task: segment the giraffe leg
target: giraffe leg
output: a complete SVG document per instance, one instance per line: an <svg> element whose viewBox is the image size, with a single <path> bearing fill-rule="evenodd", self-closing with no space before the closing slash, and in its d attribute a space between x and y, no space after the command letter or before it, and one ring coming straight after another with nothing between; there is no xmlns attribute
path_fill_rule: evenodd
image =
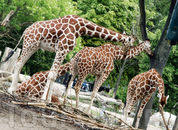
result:
<svg viewBox="0 0 178 130"><path fill-rule="evenodd" d="M128 110L132 99L133 95L128 89L127 91L127 98L126 105L124 111L124 120L126 123L128 115ZM129 86L128 87L129 89Z"/></svg>
<svg viewBox="0 0 178 130"><path fill-rule="evenodd" d="M128 113L129 108L133 97L135 92L135 88L133 88L131 83L129 83L127 91L127 96L126 105L124 111L124 121L126 122L127 121Z"/></svg>
<svg viewBox="0 0 178 130"><path fill-rule="evenodd" d="M74 88L75 89L76 97L76 108L78 108L79 104L79 95L80 89L86 77L87 76L82 76L81 78L79 77L77 82Z"/></svg>
<svg viewBox="0 0 178 130"><path fill-rule="evenodd" d="M104 73L104 70L102 76L96 76L95 81L93 92L92 91L91 99L88 110L87 111L88 115L90 113L91 107L93 103L94 97L95 99L96 94L98 91L100 87L106 79L108 76L108 74Z"/></svg>
<svg viewBox="0 0 178 130"><path fill-rule="evenodd" d="M64 98L63 104L67 103L66 102L67 97L68 93L71 88L71 86L72 82L76 76L77 75L72 75L72 77L68 80L70 80L68 84L66 85L68 85L67 88Z"/></svg>
<svg viewBox="0 0 178 130"><path fill-rule="evenodd" d="M142 97L138 97L137 99L137 93L135 93L132 98L129 106L127 107L129 107L127 112L129 115L132 111L134 106Z"/></svg>
<svg viewBox="0 0 178 130"><path fill-rule="evenodd" d="M63 104L67 103L66 102L67 97L68 93L71 88L71 86L72 82L77 75L78 73L77 66L77 62L75 62L75 59L72 59L71 61L71 65L70 72L72 76L71 79L69 79L68 78L69 82L67 85L69 86L66 86L67 89L65 93Z"/></svg>
<svg viewBox="0 0 178 130"><path fill-rule="evenodd" d="M20 72L22 68L27 61L39 48L40 47L37 47L32 50L31 48L26 48L24 49L23 47L22 52L19 58L18 57L18 61L17 61L15 66L13 78L12 83L9 89L8 90L8 91L11 95L15 90L16 92L18 80Z"/></svg>
<svg viewBox="0 0 178 130"><path fill-rule="evenodd" d="M138 128L140 119L141 117L145 106L151 97L151 95L146 95L143 99L141 103L139 111L137 115L137 119L136 123L135 128Z"/></svg>
<svg viewBox="0 0 178 130"><path fill-rule="evenodd" d="M58 49L60 50L56 52L56 55L53 63L47 78L47 83L44 89L44 92L41 99L44 100L48 100L46 101L51 102L52 91L53 89L53 84L56 79L57 75L58 72L61 64L69 51L64 50L60 51L62 49Z"/></svg>

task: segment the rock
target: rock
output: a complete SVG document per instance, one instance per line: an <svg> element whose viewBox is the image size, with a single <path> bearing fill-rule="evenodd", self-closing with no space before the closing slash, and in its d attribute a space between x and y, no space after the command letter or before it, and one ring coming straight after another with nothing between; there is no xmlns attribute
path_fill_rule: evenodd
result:
<svg viewBox="0 0 178 130"><path fill-rule="evenodd" d="M65 89L65 86L58 83L54 82L53 87L53 95L58 96L56 97L61 97L63 94L64 90L62 89Z"/></svg>
<svg viewBox="0 0 178 130"><path fill-rule="evenodd" d="M0 77L3 78L4 77L5 78L11 75L12 75L12 73L7 71L0 70Z"/></svg>
<svg viewBox="0 0 178 130"><path fill-rule="evenodd" d="M103 91L100 92L98 92L99 94L106 97L111 97Z"/></svg>
<svg viewBox="0 0 178 130"><path fill-rule="evenodd" d="M150 117L149 124L152 124L156 126L157 127L161 127L159 126L164 127L165 127L162 117L160 113L161 112L156 112L158 113L155 113ZM172 114L171 113L171 117L169 123L169 128L172 128L175 122L176 118L176 116ZM168 112L163 112L164 114L165 121L168 122L170 115L170 113Z"/></svg>
<svg viewBox="0 0 178 130"><path fill-rule="evenodd" d="M31 78L29 75L25 75L21 74L19 76L18 82L21 83ZM9 76L8 75L7 80L10 82L12 82L13 78L13 75L15 74L13 74Z"/></svg>

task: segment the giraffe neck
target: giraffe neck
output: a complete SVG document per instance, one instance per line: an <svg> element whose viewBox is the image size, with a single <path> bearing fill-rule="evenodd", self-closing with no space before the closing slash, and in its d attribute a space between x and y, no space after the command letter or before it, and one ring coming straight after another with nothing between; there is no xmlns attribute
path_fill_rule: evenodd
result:
<svg viewBox="0 0 178 130"><path fill-rule="evenodd" d="M57 77L56 79L60 77L62 75L69 71L70 69L71 62L67 62L69 63L66 63L60 66L60 68L58 72ZM46 76L44 76L47 80L47 77L49 73L50 70L46 71L42 73Z"/></svg>
<svg viewBox="0 0 178 130"><path fill-rule="evenodd" d="M57 76L58 79L61 75L62 75L69 71L70 70L71 62L70 61L60 66Z"/></svg>
<svg viewBox="0 0 178 130"><path fill-rule="evenodd" d="M76 36L89 35L89 36L98 38L110 41L119 42L124 42L129 41L129 36L124 34L121 34L116 32L103 27L89 21L83 18L77 16L77 21L79 21L79 26L81 27L77 27L76 30L78 32Z"/></svg>
<svg viewBox="0 0 178 130"><path fill-rule="evenodd" d="M138 45L129 49L127 52L126 56L123 55L125 54L122 48L117 46L115 46L115 50L114 54L115 60L126 59L132 58L137 55L141 53L143 51L144 51L145 42L143 42Z"/></svg>
<svg viewBox="0 0 178 130"><path fill-rule="evenodd" d="M141 53L143 50L144 52L145 47L143 46L145 46L145 42L143 42L138 45L129 49L127 52L127 54L125 58L126 59L132 58L137 55Z"/></svg>
<svg viewBox="0 0 178 130"><path fill-rule="evenodd" d="M157 86L159 94L164 94L164 83L162 79L163 78L157 78Z"/></svg>

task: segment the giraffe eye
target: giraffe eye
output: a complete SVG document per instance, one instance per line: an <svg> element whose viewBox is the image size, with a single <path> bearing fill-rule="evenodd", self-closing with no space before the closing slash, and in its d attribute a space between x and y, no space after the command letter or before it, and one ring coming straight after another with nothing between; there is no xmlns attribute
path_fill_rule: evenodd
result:
<svg viewBox="0 0 178 130"><path fill-rule="evenodd" d="M131 38L129 36L129 41L131 41Z"/></svg>

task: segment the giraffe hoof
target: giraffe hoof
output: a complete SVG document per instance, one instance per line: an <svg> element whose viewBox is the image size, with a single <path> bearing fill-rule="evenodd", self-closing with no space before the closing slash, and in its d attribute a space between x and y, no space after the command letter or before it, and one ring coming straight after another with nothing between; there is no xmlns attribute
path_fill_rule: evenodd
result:
<svg viewBox="0 0 178 130"><path fill-rule="evenodd" d="M17 96L17 95L16 91L15 91L10 88L7 90L9 94L10 93L12 95Z"/></svg>

